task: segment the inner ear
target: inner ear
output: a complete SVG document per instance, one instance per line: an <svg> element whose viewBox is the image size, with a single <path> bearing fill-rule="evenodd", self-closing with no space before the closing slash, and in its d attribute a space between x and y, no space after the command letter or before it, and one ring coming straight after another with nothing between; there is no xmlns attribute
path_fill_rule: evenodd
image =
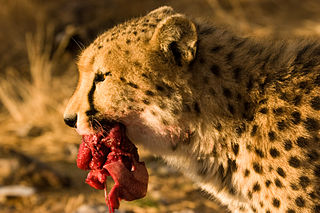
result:
<svg viewBox="0 0 320 213"><path fill-rule="evenodd" d="M173 15L165 19L159 23L152 37L151 41L155 48L160 49L168 58L173 57L177 65L181 66L185 64L189 64L195 57L196 49L197 37L197 33L196 28L193 22L192 22L183 15L177 14L178 15Z"/></svg>
<svg viewBox="0 0 320 213"><path fill-rule="evenodd" d="M181 53L182 54L178 46L178 43L174 41L170 43L168 48L171 52L173 56L175 61L178 66L182 66L182 57Z"/></svg>

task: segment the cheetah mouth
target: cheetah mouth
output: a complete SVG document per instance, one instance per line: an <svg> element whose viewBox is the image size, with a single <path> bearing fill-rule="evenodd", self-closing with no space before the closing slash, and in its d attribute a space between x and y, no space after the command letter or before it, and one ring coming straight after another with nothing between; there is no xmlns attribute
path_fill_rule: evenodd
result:
<svg viewBox="0 0 320 213"><path fill-rule="evenodd" d="M105 201L109 208L110 212L114 212L114 209L118 209L122 199L130 201L142 198L146 195L148 183L148 173L144 163L139 161L139 155L136 147L129 139L126 134L126 130L123 124L115 122L103 122L97 130L95 134L87 135L82 135L82 142L80 145L77 157L77 165L80 169L89 171L86 181L90 186L101 190L105 189ZM114 182L113 186L109 193L107 189L107 179L110 175Z"/></svg>

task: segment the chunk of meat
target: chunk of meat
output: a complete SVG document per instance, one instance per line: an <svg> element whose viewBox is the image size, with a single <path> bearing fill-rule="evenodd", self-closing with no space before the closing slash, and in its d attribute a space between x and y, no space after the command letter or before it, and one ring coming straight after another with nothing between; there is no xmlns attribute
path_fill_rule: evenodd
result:
<svg viewBox="0 0 320 213"><path fill-rule="evenodd" d="M148 173L146 168L144 162L139 162L139 157L136 146L126 137L124 125L116 124L113 126L107 126L97 133L93 135L83 135L77 158L77 166L81 169L90 171L85 182L95 188L100 190L104 189L106 202L111 212L112 212L119 207L121 198L122 199L129 201L142 198L146 195L148 183ZM115 183L108 195L106 183L108 175L112 177Z"/></svg>

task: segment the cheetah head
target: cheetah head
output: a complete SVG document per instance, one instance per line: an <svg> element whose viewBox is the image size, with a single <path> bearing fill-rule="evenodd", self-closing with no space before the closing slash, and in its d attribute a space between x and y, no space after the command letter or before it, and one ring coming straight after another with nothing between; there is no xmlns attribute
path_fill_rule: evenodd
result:
<svg viewBox="0 0 320 213"><path fill-rule="evenodd" d="M195 25L183 15L175 13L171 7L163 7L153 11L142 18L134 19L107 31L96 39L90 46L83 51L78 61L79 79L78 85L66 108L64 115L65 122L70 126L75 127L80 135L94 134L98 127L107 123L119 122L126 126L126 133L131 141L144 145L156 154L168 152L181 141L187 137L186 133L191 127L187 122L186 103L192 101L192 91L189 84L191 76L188 72L196 55L197 37L197 31Z"/></svg>

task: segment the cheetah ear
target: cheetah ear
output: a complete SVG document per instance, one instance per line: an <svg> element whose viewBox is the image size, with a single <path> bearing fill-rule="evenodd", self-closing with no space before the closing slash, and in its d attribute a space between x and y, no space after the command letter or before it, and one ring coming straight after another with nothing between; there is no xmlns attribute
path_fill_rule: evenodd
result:
<svg viewBox="0 0 320 213"><path fill-rule="evenodd" d="M153 16L155 17L162 18L159 16L170 15L174 14L174 11L172 7L168 6L164 6L160 7L148 13L148 16Z"/></svg>
<svg viewBox="0 0 320 213"><path fill-rule="evenodd" d="M175 61L177 65L181 66L185 64L189 64L195 57L197 46L197 33L196 28L193 22L192 22L183 15L178 14L169 17L160 22L156 28L154 33L151 39L152 44L155 48L159 48L163 52L169 57L173 56Z"/></svg>

